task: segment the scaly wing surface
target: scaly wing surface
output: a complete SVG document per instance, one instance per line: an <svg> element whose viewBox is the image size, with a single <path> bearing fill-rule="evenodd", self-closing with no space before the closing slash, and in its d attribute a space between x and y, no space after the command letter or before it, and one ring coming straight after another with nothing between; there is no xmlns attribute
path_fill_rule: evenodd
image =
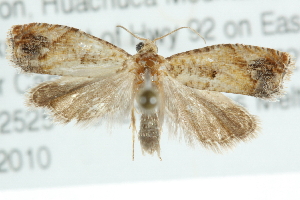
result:
<svg viewBox="0 0 300 200"><path fill-rule="evenodd" d="M48 108L51 112L54 121L62 123L67 123L73 120L78 123L87 124L98 119L106 119L115 122L115 120L122 120L130 115L130 112L133 106L133 99L134 91L133 93L134 74L126 71L104 78L72 77L62 77L56 80L45 82L30 90L28 94L28 104L34 106Z"/></svg>
<svg viewBox="0 0 300 200"><path fill-rule="evenodd" d="M214 91L203 91L184 86L179 82L170 76L166 76L162 81L165 98L165 110L166 122L169 126L169 132L176 134L177 132L181 132L187 142L190 144L200 143L205 147L213 150L217 152L221 152L224 149L230 148L240 141L246 141L256 136L259 129L259 122L256 116L250 115L247 110L222 94Z"/></svg>
<svg viewBox="0 0 300 200"><path fill-rule="evenodd" d="M34 73L57 75L63 76L92 77L103 76L114 73L122 66L123 62L131 55L110 43L95 37L77 29L72 27L42 23L33 23L29 24L13 26L8 33L7 43L8 47L7 51L10 59L17 68L21 68L23 72Z"/></svg>
<svg viewBox="0 0 300 200"><path fill-rule="evenodd" d="M241 94L248 95L270 100L274 100L283 94L283 81L289 78L294 68L294 63L288 53L282 52L272 49L248 45L236 44L225 44L223 45L216 45L176 54L170 57L166 58L169 62L171 64L167 66L167 70L170 75L178 81L185 85L196 89Z"/></svg>

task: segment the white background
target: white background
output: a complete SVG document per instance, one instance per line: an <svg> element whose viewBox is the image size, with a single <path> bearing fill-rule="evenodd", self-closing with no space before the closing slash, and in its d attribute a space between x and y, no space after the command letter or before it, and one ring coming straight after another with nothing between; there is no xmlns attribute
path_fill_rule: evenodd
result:
<svg viewBox="0 0 300 200"><path fill-rule="evenodd" d="M259 1L207 0L92 0L70 0L16 1L0 1L0 159L0 199L66 199L90 199L95 198L110 199L123 198L140 199L161 198L212 199L220 198L231 199L299 199L300 173L300 126L299 122L300 112L300 100L299 71L297 68L291 82L287 84L287 95L279 102L266 102L250 97L235 95L228 95L248 108L251 113L259 116L262 122L262 130L260 136L248 143L243 143L233 150L220 155L201 148L190 148L182 141L169 139L167 130L163 132L161 144L163 162L155 156L142 156L138 142L136 146L136 161L131 161L131 132L128 120L108 132L105 125L83 129L72 124L64 126L54 125L44 118L42 110L29 111L24 104L24 91L39 81L48 79L47 76L36 75L30 76L18 75L5 58L5 44L6 32L12 25L39 22L61 24L75 27L120 46L131 54L135 54L135 46L138 41L124 31L114 26L121 25L144 37L151 38L164 34L180 26L191 26L199 31L207 40L207 45L189 30L181 30L158 42L159 54L166 57L176 53L215 44L228 43L242 43L278 49L290 52L296 59L300 57L300 2L296 0Z"/></svg>

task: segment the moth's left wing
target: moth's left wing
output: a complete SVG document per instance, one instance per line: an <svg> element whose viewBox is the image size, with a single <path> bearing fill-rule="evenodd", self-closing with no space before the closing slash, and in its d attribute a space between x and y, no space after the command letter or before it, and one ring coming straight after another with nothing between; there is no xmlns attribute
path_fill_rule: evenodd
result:
<svg viewBox="0 0 300 200"><path fill-rule="evenodd" d="M67 123L71 121L76 121L77 123L86 124L90 123L96 120L106 119L112 122L118 120L122 120L130 115L130 112L133 106L133 97L134 93L133 86L135 76L132 72L124 71L108 77L102 78L74 77L60 77L59 79L42 83L29 91L27 95L27 102L30 106L43 107L49 109L54 120L61 123Z"/></svg>
<svg viewBox="0 0 300 200"><path fill-rule="evenodd" d="M282 95L283 82L289 78L294 68L294 63L291 57L288 53L278 51L273 49L247 45L237 44L225 44L221 45L216 45L177 54L167 58L170 64L166 66L169 74L178 81L185 85L196 89L241 94L248 95L270 100L275 100L278 96Z"/></svg>
<svg viewBox="0 0 300 200"><path fill-rule="evenodd" d="M7 43L8 47L7 52L9 59L14 63L15 67L19 68L24 72L57 75L64 76L87 77L92 77L105 76L114 73L121 68L124 61L128 59L131 55L121 49L106 41L102 40L75 28L66 26L42 23L33 23L29 24L13 26L8 33Z"/></svg>

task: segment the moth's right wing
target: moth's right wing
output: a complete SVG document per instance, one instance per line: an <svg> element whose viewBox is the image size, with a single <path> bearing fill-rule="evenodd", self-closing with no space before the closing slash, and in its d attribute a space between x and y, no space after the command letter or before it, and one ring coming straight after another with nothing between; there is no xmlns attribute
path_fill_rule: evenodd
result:
<svg viewBox="0 0 300 200"><path fill-rule="evenodd" d="M215 151L216 152L222 152L222 150L230 148L234 146L241 141L246 141L256 136L259 129L259 121L256 116L251 115L247 110L219 92L201 90L197 90L183 85L175 79L169 76L165 76L162 81L164 93L164 98L166 123L169 127L169 132L173 134L180 133L190 145L200 143L205 147Z"/></svg>
<svg viewBox="0 0 300 200"><path fill-rule="evenodd" d="M201 90L208 90L213 91L233 93L253 96L269 100L273 100L283 95L283 83L288 80L295 66L292 58L288 53L278 51L273 49L241 44L223 44L219 45L215 45L189 51L173 55L165 59L171 64L166 66L169 74L178 81L187 86Z"/></svg>
<svg viewBox="0 0 300 200"><path fill-rule="evenodd" d="M128 59L131 55L121 49L106 41L102 40L84 32L72 27L42 23L31 23L29 24L13 26L8 33L7 43L8 47L7 51L8 57L14 64L17 68L21 68L23 72L66 76L85 77L91 77L104 76L115 73L119 69L121 68L124 61Z"/></svg>

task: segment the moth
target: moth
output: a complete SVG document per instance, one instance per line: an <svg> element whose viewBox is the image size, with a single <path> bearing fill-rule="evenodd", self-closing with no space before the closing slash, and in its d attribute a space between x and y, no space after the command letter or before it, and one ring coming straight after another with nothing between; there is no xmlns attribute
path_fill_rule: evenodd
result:
<svg viewBox="0 0 300 200"><path fill-rule="evenodd" d="M158 54L158 49L155 42L174 32L169 33L153 40L146 39L135 35L123 27L127 31L142 42L136 45L137 54L131 55L117 46L72 27L42 23L32 23L14 26L9 30L7 41L9 59L15 67L26 73L32 73L58 75L58 79L42 83L29 91L27 95L27 105L49 109L54 121L62 123L67 123L71 121L86 125L99 120L106 120L112 123L117 123L126 118L130 118L133 135L137 132L141 147L143 153L153 154L156 152L160 159L160 140L163 124L167 125L169 134L183 137L188 144L193 145L199 144L216 152L221 152L236 145L239 141L246 141L255 137L260 129L260 121L256 116L252 115L244 108L225 96L220 92L248 95L267 100L274 100L283 95L283 83L289 79L295 66L292 57L287 53L268 48L239 44L219 44L176 54L166 58Z"/></svg>

